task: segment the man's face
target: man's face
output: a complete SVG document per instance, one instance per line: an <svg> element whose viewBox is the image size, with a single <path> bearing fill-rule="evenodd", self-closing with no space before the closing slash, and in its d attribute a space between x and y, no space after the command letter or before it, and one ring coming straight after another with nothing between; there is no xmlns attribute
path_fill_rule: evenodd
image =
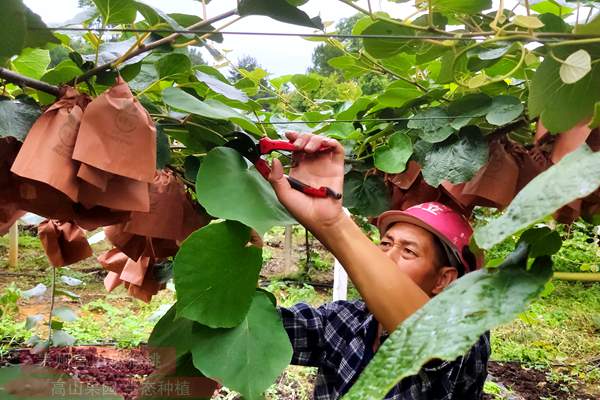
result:
<svg viewBox="0 0 600 400"><path fill-rule="evenodd" d="M438 279L440 271L436 264L436 248L434 236L426 230L418 226L404 222L398 222L391 226L384 234L381 239L380 247L383 252L394 261L399 268L404 272L428 294L433 296L438 284Z"/></svg>

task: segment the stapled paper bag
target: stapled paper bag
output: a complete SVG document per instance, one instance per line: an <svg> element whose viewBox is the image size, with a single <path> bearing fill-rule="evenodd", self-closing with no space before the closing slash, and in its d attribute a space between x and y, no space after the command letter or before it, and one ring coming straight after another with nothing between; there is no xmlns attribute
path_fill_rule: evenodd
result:
<svg viewBox="0 0 600 400"><path fill-rule="evenodd" d="M21 177L45 183L65 194L73 201L77 201L78 195L77 171L80 166L72 160L72 156L84 108L88 101L87 96L80 95L74 88L68 88L65 94L44 113L34 124L30 130L10 170Z"/></svg>
<svg viewBox="0 0 600 400"><path fill-rule="evenodd" d="M117 175L145 182L152 182L156 165L156 129L154 123L145 109L132 94L126 82L119 77L116 85L92 101L88 106L83 116L73 153L73 158L92 167Z"/></svg>
<svg viewBox="0 0 600 400"><path fill-rule="evenodd" d="M184 202L188 201L185 195L185 189L183 185L171 172L165 171L157 171L154 180L149 189L149 202L150 204L148 212L132 212L130 220L125 224L124 229L127 232L143 236L165 239L176 240L180 238L184 215Z"/></svg>
<svg viewBox="0 0 600 400"><path fill-rule="evenodd" d="M118 248L114 248L97 257L98 262L102 265L103 268L107 270L120 275L126 263L129 258L122 252Z"/></svg>
<svg viewBox="0 0 600 400"><path fill-rule="evenodd" d="M38 227L38 233L43 246L48 257L51 263L54 267L60 267L70 265L87 258L92 255L92 250L82 230L77 226L70 222L62 222L55 220L44 220Z"/></svg>
<svg viewBox="0 0 600 400"><path fill-rule="evenodd" d="M139 181L113 174L107 183L106 190L103 191L97 187L86 182L80 181L79 202L88 208L98 205L116 210L129 211L136 211L147 212L150 208L150 204L148 187L148 183Z"/></svg>

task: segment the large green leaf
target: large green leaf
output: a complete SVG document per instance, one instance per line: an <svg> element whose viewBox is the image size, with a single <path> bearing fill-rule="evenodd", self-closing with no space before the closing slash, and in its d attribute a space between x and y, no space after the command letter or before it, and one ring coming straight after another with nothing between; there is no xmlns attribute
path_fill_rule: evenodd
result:
<svg viewBox="0 0 600 400"><path fill-rule="evenodd" d="M365 48L368 53L377 58L389 58L401 52L406 51L414 47L414 43L411 41L397 39L371 38L364 38L363 43ZM383 35L414 36L415 32L413 29L396 25L392 23L384 21L377 21L369 26L360 33L364 35Z"/></svg>
<svg viewBox="0 0 600 400"><path fill-rule="evenodd" d="M0 103L0 137L11 136L15 137L21 141L25 138L30 129L33 124L41 114L41 110L37 106L17 100L2 100Z"/></svg>
<svg viewBox="0 0 600 400"><path fill-rule="evenodd" d="M23 47L31 47L29 48L41 47L48 43L60 43L60 42L47 27L42 20L40 16L34 13L29 8L25 7L25 15L27 31Z"/></svg>
<svg viewBox="0 0 600 400"><path fill-rule="evenodd" d="M285 0L238 0L238 14L243 17L253 15L264 15L280 21L292 24L305 26L320 29L324 29L323 23L319 17L310 18L306 13L291 4Z"/></svg>
<svg viewBox="0 0 600 400"><path fill-rule="evenodd" d="M0 12L0 61L4 58L8 58L15 54L19 54L24 45L27 32L26 18L23 4L21 0L6 0L2 2L2 12Z"/></svg>
<svg viewBox="0 0 600 400"><path fill-rule="evenodd" d="M576 199L584 197L595 191L600 185L600 152L592 152L588 146L585 144L577 150L567 155L556 164L533 179L525 188L520 191L503 214L486 225L477 229L474 236L478 245L485 249L489 249L509 236L548 215L565 205Z"/></svg>
<svg viewBox="0 0 600 400"><path fill-rule="evenodd" d="M254 295L250 309L246 317L239 326L229 329L213 329L199 325L195 325L192 352L194 365L207 376L217 380L227 387L238 391L248 400L262 399L262 393L272 384L290 362L292 355L292 348L287 334L283 327L280 316L268 295L261 291L256 291Z"/></svg>
<svg viewBox="0 0 600 400"><path fill-rule="evenodd" d="M492 0L431 0L434 9L439 11L444 14L452 14L459 13L470 14L474 14L484 10L490 9L492 6Z"/></svg>
<svg viewBox="0 0 600 400"><path fill-rule="evenodd" d="M102 16L104 24L108 25L125 24L133 23L135 19L137 11L135 3L133 0L93 0Z"/></svg>
<svg viewBox="0 0 600 400"><path fill-rule="evenodd" d="M197 79L207 85L210 89L216 93L220 94L230 99L237 100L243 102L248 102L248 97L245 93L233 86L221 80L214 76L204 72L200 71L196 71L195 74Z"/></svg>
<svg viewBox="0 0 600 400"><path fill-rule="evenodd" d="M246 117L232 108L216 100L210 99L202 101L178 88L169 87L163 91L163 102L168 105L179 110L209 118L227 120L231 121L239 125L244 129L257 134L262 134L262 131L251 121Z"/></svg>
<svg viewBox="0 0 600 400"><path fill-rule="evenodd" d="M527 305L541 292L552 274L552 264L549 257L537 258L529 271L527 267L527 246L522 245L496 270L481 270L467 274L435 297L401 324L384 343L344 399L353 400L367 400L382 399L402 378L416 374L429 361L438 359L451 361L466 354L482 334L499 325L510 321L526 309Z"/></svg>
<svg viewBox="0 0 600 400"><path fill-rule="evenodd" d="M500 126L508 124L518 118L524 110L524 106L518 98L511 96L506 96L504 95L493 98L490 110L487 114L486 117L487 122L493 125Z"/></svg>
<svg viewBox="0 0 600 400"><path fill-rule="evenodd" d="M39 49L25 48L17 58L12 61L13 64L16 71L21 74L36 79L40 79L44 74L51 60L49 50Z"/></svg>
<svg viewBox="0 0 600 400"><path fill-rule="evenodd" d="M397 132L390 137L387 144L376 149L374 153L374 165L380 170L389 173L399 173L404 171L407 163L413 152L411 139L405 132Z"/></svg>
<svg viewBox="0 0 600 400"><path fill-rule="evenodd" d="M250 306L262 264L261 249L247 245L250 239L250 228L234 221L227 222L210 224L192 234L185 240L174 261L174 280L178 295L177 315L196 321L213 328L219 327L230 328L242 322Z"/></svg>
<svg viewBox="0 0 600 400"><path fill-rule="evenodd" d="M355 213L365 216L376 216L390 208L391 204L391 200L389 192L382 178L377 175L366 176L362 173L358 171L351 171L345 175L344 182L344 193L343 202L344 206L350 209Z"/></svg>
<svg viewBox="0 0 600 400"><path fill-rule="evenodd" d="M193 321L186 318L176 318L176 305L175 303L155 325L148 341L149 346L161 354L166 350L173 353L177 358L185 354L190 350L192 343L191 339L192 333Z"/></svg>
<svg viewBox="0 0 600 400"><path fill-rule="evenodd" d="M199 201L205 208L210 215L221 218L239 221L255 229L260 233L264 233L273 226L278 226L294 224L295 220L290 216L277 199L271 186L253 167L249 169L247 163L236 150L223 147L219 147L210 151L204 160L198 172L196 183L196 191Z"/></svg>
<svg viewBox="0 0 600 400"><path fill-rule="evenodd" d="M434 108L430 108L417 114L408 121L407 128L420 130L419 137L429 143L435 143L442 142L448 138L454 132L454 128L449 124L450 118L448 114L442 108L436 107Z"/></svg>
<svg viewBox="0 0 600 400"><path fill-rule="evenodd" d="M416 87L405 81L399 80L389 85L383 93L377 97L377 101L381 104L385 106L400 108L410 101L422 96L423 93Z"/></svg>
<svg viewBox="0 0 600 400"><path fill-rule="evenodd" d="M487 142L480 132L478 128L471 126L467 126L460 131L458 137L452 137L444 142L431 145L424 142L418 142L415 147L415 152L421 166L424 179L430 185L436 187L445 180L455 183L465 182L471 179L480 168L484 165L488 158L488 147Z"/></svg>
<svg viewBox="0 0 600 400"><path fill-rule="evenodd" d="M175 80L187 77L187 75L191 74L191 70L192 64L190 59L187 55L179 53L171 53L162 57L155 63L155 67L161 79L166 79Z"/></svg>
<svg viewBox="0 0 600 400"><path fill-rule="evenodd" d="M563 132L571 128L581 121L592 116L595 102L600 101L600 91L596 89L600 86L600 64L593 64L590 72L573 84L567 84L562 81L560 75L561 64L552 57L545 57L543 62L537 69L531 83L528 107L530 118L540 117L545 127L552 132L556 133ZM572 46L562 46L554 49L557 57L565 59L579 48ZM585 48L595 60L600 54L600 46L589 46Z"/></svg>
<svg viewBox="0 0 600 400"><path fill-rule="evenodd" d="M456 117L450 124L454 129L459 129L469 124L474 117L480 117L487 114L492 105L492 99L484 93L477 93L475 94L469 94L453 101L448 107L448 114Z"/></svg>

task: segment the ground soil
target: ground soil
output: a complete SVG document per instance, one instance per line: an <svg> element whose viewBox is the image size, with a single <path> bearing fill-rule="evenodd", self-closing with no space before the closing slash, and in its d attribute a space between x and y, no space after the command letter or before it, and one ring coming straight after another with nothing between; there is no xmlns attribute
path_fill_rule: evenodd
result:
<svg viewBox="0 0 600 400"><path fill-rule="evenodd" d="M46 366L65 372L84 383L91 385L105 385L113 388L116 392L127 400L135 398L145 377L151 374L154 369L148 353L144 348L127 350L107 347L72 347L70 348L52 348L46 357ZM562 383L551 381L547 370L526 368L517 363L511 362L502 363L490 362L489 371L495 380L513 392L512 399L536 400L543 399L570 400L594 400L596 396L583 393L576 388ZM45 355L33 355L27 350L14 350L0 360L0 366L42 364ZM284 398L290 400L294 394L288 393ZM486 395L485 400L493 400L492 396Z"/></svg>
<svg viewBox="0 0 600 400"><path fill-rule="evenodd" d="M548 399L565 400L593 400L598 398L594 395L592 395L581 392L578 388L564 383L553 381L549 379L549 371L545 369L541 369L527 368L516 362L490 362L488 368L490 375L498 382L515 393L515 400L519 399L530 400ZM485 400L493 400L492 396L486 395Z"/></svg>

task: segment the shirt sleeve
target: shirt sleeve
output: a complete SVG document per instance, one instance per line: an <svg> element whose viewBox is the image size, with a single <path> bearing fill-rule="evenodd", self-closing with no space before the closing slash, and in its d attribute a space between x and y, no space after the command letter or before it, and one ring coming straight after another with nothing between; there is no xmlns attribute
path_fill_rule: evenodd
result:
<svg viewBox="0 0 600 400"><path fill-rule="evenodd" d="M278 310L282 318L283 325L288 335L293 348L293 355L291 363L297 365L319 367L325 358L325 340L324 335L328 309L326 305L316 308L310 306L304 303L299 303L290 308L278 307Z"/></svg>

